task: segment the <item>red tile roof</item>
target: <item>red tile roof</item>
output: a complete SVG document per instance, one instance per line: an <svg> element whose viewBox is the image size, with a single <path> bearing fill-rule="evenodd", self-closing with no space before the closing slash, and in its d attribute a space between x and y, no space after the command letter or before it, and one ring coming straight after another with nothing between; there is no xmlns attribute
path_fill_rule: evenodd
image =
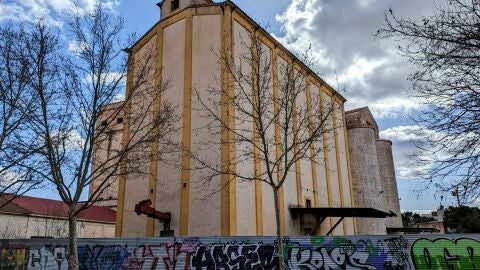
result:
<svg viewBox="0 0 480 270"><path fill-rule="evenodd" d="M51 216L67 218L68 216L68 207L64 202L55 200L33 197L21 195L16 198L4 207L0 208L0 212L8 212L12 213L12 210L17 209L23 209L29 212L27 213L24 211L13 211L14 213L39 215L44 216ZM78 219L105 222L115 222L116 211L105 207L97 206L91 206L84 210L79 214ZM6 194L1 195L4 200L11 200L14 195Z"/></svg>

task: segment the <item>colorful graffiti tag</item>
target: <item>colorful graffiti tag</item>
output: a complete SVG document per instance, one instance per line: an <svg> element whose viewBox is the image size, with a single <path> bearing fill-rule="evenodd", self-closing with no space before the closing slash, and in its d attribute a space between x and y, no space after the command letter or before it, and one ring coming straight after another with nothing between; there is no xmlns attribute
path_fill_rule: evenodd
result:
<svg viewBox="0 0 480 270"><path fill-rule="evenodd" d="M327 237L320 236L304 237L284 237L285 263L288 269L323 269L327 270L338 269L388 270L467 269L480 269L480 235L430 235L422 238L415 236L373 236ZM172 238L102 239L80 239L78 248L80 269L109 270L179 269L208 270L278 269L277 246L274 237L236 237ZM68 269L68 244L66 240L45 239L47 240L4 240L0 242L0 269L18 269L55 270Z"/></svg>
<svg viewBox="0 0 480 270"><path fill-rule="evenodd" d="M412 260L416 269L480 269L480 242L474 239L466 238L458 238L454 240L443 238L439 238L437 239L419 239L414 242L411 251Z"/></svg>

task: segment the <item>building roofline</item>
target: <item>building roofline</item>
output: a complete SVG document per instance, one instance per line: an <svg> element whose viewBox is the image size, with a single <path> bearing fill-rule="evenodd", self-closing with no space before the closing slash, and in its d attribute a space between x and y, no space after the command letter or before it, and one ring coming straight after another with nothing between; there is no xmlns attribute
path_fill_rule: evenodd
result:
<svg viewBox="0 0 480 270"><path fill-rule="evenodd" d="M9 200L9 197L14 197L9 202L5 204L5 207L9 205L13 205L21 211L15 211L15 209L4 209L4 207L0 208L0 213L5 214L13 214L26 216L39 217L63 219L67 217L63 211L63 207L66 207L66 203L60 200L36 197L25 195L14 196L16 194L0 193L0 200ZM112 224L116 221L106 219L104 215L116 215L116 211L106 207L92 205L88 207L77 216L77 220ZM37 207L32 205L32 203L43 204L47 207L60 207L57 212L53 213L54 210L47 209L48 213L44 211L38 211ZM104 211L102 217L95 216L99 210ZM57 205L47 205L48 203ZM80 202L77 206L81 206Z"/></svg>
<svg viewBox="0 0 480 270"><path fill-rule="evenodd" d="M129 48L130 52L152 31L163 21L169 18L186 10L201 7L218 6L223 7L229 4L232 8L232 11L236 10L255 26L256 29L259 30L277 47L277 46L288 54L292 59L296 63L301 65L307 71L308 75L311 75L321 82L321 83L329 88L329 90L333 92L334 96L339 97L342 102L347 102L346 98L344 97L336 90L321 78L320 76L304 63L288 49L284 46L267 31L238 6L233 2L229 0L217 3L213 2L206 4L196 4L184 7L176 12L170 14L164 18L162 18L156 23L147 31ZM156 5L163 3L164 0L163 0Z"/></svg>
<svg viewBox="0 0 480 270"><path fill-rule="evenodd" d="M388 139L378 138L380 139L376 139L376 141L381 142L385 142L390 144L391 145L392 145L392 141Z"/></svg>
<svg viewBox="0 0 480 270"><path fill-rule="evenodd" d="M257 30L260 30L277 48L277 46L287 53L292 59L296 63L301 65L304 69L308 71L308 75L313 75L317 79L324 85L325 85L332 91L334 95L339 97L343 102L347 102L346 98L342 96L339 92L332 87L326 82L314 71L296 56L287 48L283 45L251 17L233 2L229 0L221 3L225 5L231 5L235 9L239 10L241 15L245 16L250 22L254 24Z"/></svg>
<svg viewBox="0 0 480 270"><path fill-rule="evenodd" d="M21 213L17 212L1 211L0 209L0 214L16 216L25 216L35 218L44 218L60 220L68 220L68 217L59 216L51 215L46 215L31 213ZM111 221L99 220L89 219L78 217L76 220L78 221L95 223L110 224L115 224L115 221Z"/></svg>
<svg viewBox="0 0 480 270"><path fill-rule="evenodd" d="M352 113L365 110L365 109L369 111L370 111L368 106L363 106L365 107L361 107L346 111L345 112L346 114L351 113Z"/></svg>

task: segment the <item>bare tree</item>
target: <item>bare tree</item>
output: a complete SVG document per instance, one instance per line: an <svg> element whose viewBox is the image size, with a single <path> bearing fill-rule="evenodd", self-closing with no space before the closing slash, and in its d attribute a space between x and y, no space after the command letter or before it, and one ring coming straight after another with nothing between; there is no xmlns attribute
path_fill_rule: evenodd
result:
<svg viewBox="0 0 480 270"><path fill-rule="evenodd" d="M0 193L22 194L34 188L38 187L41 183L41 179L36 178L31 167L36 167L35 162L39 149L35 145L34 135L32 137L32 131L28 124L28 119L36 105L36 98L29 91L28 84L30 79L31 71L27 58L22 57L22 53L26 50L25 44L17 41L25 39L28 34L22 26L18 27L11 23L0 26L0 107L1 111L0 116ZM0 204L0 208L10 202L6 201Z"/></svg>
<svg viewBox="0 0 480 270"><path fill-rule="evenodd" d="M128 41L123 41L123 19L107 12L99 1L93 10L87 12L77 9L71 16L66 33L54 31L41 21L34 25L20 42L27 45L21 56L28 60L30 75L28 87L38 106L28 118L28 124L36 136L36 147L41 149L38 161L42 166L31 169L54 187L61 199L68 207L69 269L78 269L77 236L77 216L96 201L109 184L120 175L131 173L149 173L137 170L141 165L157 157L151 155L151 141L167 137L173 130L173 123L177 120L172 107L168 102L159 103L159 96L167 89L167 82L157 86L152 79L155 74L155 48L144 47L142 57L129 57L128 62L121 43L127 45ZM104 150L102 146L110 126L133 104L142 104L143 112L135 112L125 116L125 122L129 126L128 137L124 136L121 147L106 155L96 154ZM103 111L125 91L125 77L127 90L124 100L116 104L110 112L108 117L99 120ZM70 37L74 40L69 47L73 53L69 53L59 40L59 35ZM85 192L93 181L97 183L87 197ZM127 68L132 74L127 79Z"/></svg>
<svg viewBox="0 0 480 270"><path fill-rule="evenodd" d="M470 202L479 197L480 193L480 86L480 34L479 30L480 18L480 2L476 0L451 0L436 3L434 15L417 19L405 19L396 16L391 9L386 16L386 23L378 32L377 36L381 38L392 38L400 43L399 48L401 54L409 60L416 69L408 78L413 82L410 94L424 104L424 108L414 117L419 125L430 131L425 142L419 145L420 152L415 157L427 169L419 175L444 192L456 192L461 191L465 202Z"/></svg>
<svg viewBox="0 0 480 270"><path fill-rule="evenodd" d="M287 179L294 177L300 160L322 162L324 157L320 154L327 149L326 136L333 132L334 125L330 121L334 111L337 97L319 94L321 91L310 91L308 79L311 74L307 66L312 64L314 60L307 51L302 57L303 63L296 59L287 62L280 57L273 57L273 52L262 42L261 33L253 30L239 39L243 40L235 46L236 56L229 55L228 50L216 53L227 78L223 77L223 85L206 89L194 89L196 102L201 105L197 109L202 117L209 120L205 127L212 136L204 144L207 149L213 144L230 145L234 150L229 162L223 164L207 159L200 153L195 152L189 153L192 157L192 170L204 170L199 176L202 183L211 185L214 178L221 177L228 180L221 181L220 189L228 189L231 181L266 183L273 191L279 259L281 269L285 269L280 220L280 190ZM318 90L327 86L321 81ZM251 170L252 164L261 164ZM230 88L226 80L231 82Z"/></svg>

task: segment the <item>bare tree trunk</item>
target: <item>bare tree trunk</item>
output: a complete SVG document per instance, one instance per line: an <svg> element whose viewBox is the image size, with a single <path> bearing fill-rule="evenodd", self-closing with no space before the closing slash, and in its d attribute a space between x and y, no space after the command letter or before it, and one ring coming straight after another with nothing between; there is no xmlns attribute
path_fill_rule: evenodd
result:
<svg viewBox="0 0 480 270"><path fill-rule="evenodd" d="M276 224L276 234L278 246L278 250L277 250L279 261L279 269L281 270L285 270L284 259L283 244L282 239L280 221L279 197L278 192L278 188L273 188L274 195L274 199L275 205L274 203L275 208Z"/></svg>
<svg viewBox="0 0 480 270"><path fill-rule="evenodd" d="M77 218L75 214L75 207L69 209L69 257L68 261L70 270L78 270L79 268L78 262L77 237L77 233L76 220Z"/></svg>

